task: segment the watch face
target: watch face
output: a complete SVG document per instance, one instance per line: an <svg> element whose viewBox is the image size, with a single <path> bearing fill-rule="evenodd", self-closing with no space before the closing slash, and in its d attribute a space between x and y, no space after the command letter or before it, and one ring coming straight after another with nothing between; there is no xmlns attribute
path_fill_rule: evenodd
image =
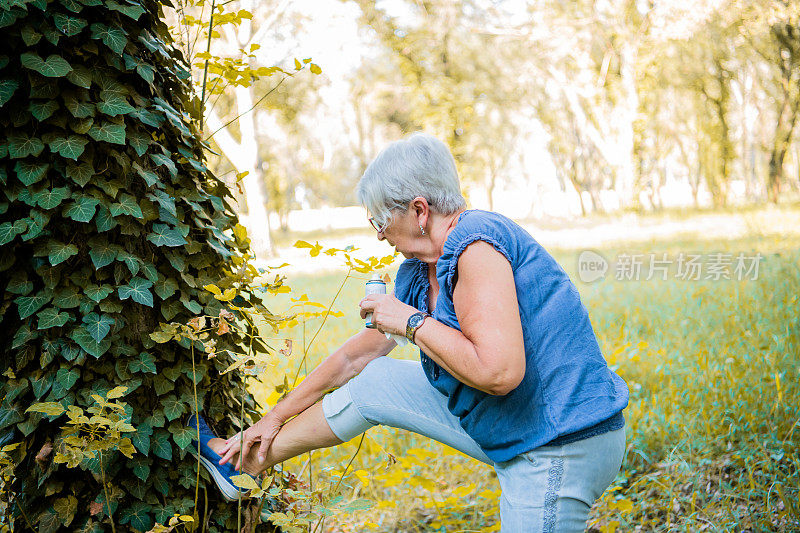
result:
<svg viewBox="0 0 800 533"><path fill-rule="evenodd" d="M410 324L409 324L412 328L417 326L424 320L425 316L423 315L413 315L415 316L411 317Z"/></svg>

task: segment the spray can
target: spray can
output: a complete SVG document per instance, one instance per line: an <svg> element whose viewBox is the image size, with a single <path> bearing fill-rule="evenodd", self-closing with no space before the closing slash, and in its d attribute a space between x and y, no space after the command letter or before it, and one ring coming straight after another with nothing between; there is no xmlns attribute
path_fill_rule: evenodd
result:
<svg viewBox="0 0 800 533"><path fill-rule="evenodd" d="M365 291L365 295L378 294L386 294L386 283L376 275L366 283ZM366 321L365 327L373 329L377 328L372 322L372 312L368 312L365 317Z"/></svg>

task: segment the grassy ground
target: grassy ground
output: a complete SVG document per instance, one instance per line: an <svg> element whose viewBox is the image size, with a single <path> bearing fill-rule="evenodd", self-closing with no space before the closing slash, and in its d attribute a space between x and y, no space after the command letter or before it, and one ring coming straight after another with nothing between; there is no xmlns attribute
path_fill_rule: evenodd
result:
<svg viewBox="0 0 800 533"><path fill-rule="evenodd" d="M550 249L577 284L609 365L626 380L632 394L626 411L628 445L626 458L619 476L591 512L590 527L602 531L800 531L800 403L800 324L797 313L800 290L800 239L757 230L749 237L734 240L672 239L598 249L613 265L605 279L591 284L580 283L576 270L578 251ZM370 509L350 514L337 514L326 520L329 531L490 531L499 529L497 506L499 485L492 469L428 439L406 432L380 427L369 430L341 485L347 498L365 498L374 502ZM644 279L616 281L613 264L619 254L652 253L675 260L679 253L701 253L707 265L710 253L763 254L757 280L676 280L674 263L667 280ZM362 327L356 305L363 293L364 279L347 279L334 307L345 315L330 319L309 350L308 360L302 366L303 327L287 332L296 341L294 355L277 363L274 372L252 388L263 401L274 402L273 387L300 368L301 375ZM336 483L360 443L355 441L298 458L286 465L315 488ZM268 302L276 313L301 294L328 305L343 282L340 274L288 280L293 292ZM305 325L305 340L310 340L320 321L314 318ZM418 358L410 346L392 353L393 357Z"/></svg>

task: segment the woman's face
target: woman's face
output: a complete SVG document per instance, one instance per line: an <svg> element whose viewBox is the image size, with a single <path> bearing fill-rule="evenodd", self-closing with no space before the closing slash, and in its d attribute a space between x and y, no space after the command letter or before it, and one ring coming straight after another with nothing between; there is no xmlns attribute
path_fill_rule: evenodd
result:
<svg viewBox="0 0 800 533"><path fill-rule="evenodd" d="M393 217L382 233L377 231L377 239L385 240L406 258L416 258L426 262L435 262L438 257L433 257L430 240L421 234L420 227L420 218L418 210L413 207L404 212L400 209L393 211Z"/></svg>

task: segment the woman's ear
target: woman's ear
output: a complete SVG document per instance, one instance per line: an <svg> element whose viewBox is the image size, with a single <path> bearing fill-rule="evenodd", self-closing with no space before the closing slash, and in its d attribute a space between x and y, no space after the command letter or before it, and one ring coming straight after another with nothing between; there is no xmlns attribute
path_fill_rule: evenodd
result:
<svg viewBox="0 0 800 533"><path fill-rule="evenodd" d="M412 200L411 207L413 208L419 224L423 227L425 227L430 213L430 207L427 201L424 197L419 196Z"/></svg>

